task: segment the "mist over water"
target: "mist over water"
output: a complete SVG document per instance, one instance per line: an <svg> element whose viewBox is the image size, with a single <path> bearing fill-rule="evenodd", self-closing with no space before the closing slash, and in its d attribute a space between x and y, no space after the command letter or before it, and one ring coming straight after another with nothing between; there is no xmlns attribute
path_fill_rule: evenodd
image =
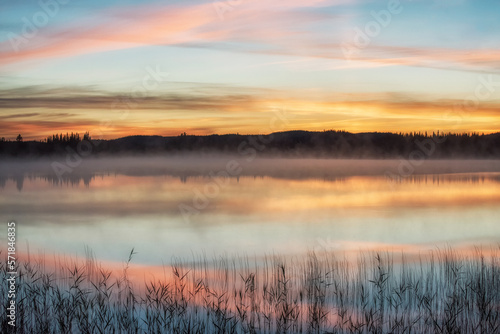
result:
<svg viewBox="0 0 500 334"><path fill-rule="evenodd" d="M431 174L446 174L492 172L500 172L500 160L437 160L415 161L403 159L327 159L289 158L263 158L247 157L239 155L186 155L164 157L158 156L126 156L114 158L86 158L76 161L67 160L63 157L52 159L45 158L36 160L24 159L7 159L0 162L0 183L9 178L40 177L51 179L55 182L83 180L96 175L109 174L115 174L139 176L154 175L166 175L187 178L195 176L205 176L226 174L230 177L254 176L258 177L269 176L274 178L295 179L331 179L350 176L386 176L394 178L408 178L414 175Z"/></svg>
<svg viewBox="0 0 500 334"><path fill-rule="evenodd" d="M59 178L51 167L52 160L26 161L3 161L0 166L0 219L18 221L21 245L29 244L31 251L42 250L46 253L71 254L82 253L85 246L89 246L100 260L121 261L133 246L138 253L135 260L145 264L161 264L175 256L188 258L194 254L245 254L258 256L275 252L286 254L301 254L310 250L411 249L431 249L437 246L456 245L490 245L500 242L500 205L500 162L496 160L430 160L417 166L403 160L259 159L248 161L240 156L194 157L125 157L110 159L86 159Z"/></svg>

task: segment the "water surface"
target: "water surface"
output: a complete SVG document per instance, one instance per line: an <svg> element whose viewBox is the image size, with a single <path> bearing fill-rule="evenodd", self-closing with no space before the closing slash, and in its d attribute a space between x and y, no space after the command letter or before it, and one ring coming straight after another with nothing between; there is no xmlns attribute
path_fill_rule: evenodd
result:
<svg viewBox="0 0 500 334"><path fill-rule="evenodd" d="M123 261L133 247L138 253L134 261L147 264L160 264L176 257L189 258L193 254L205 253L209 255L232 254L262 255L267 253L296 254L315 249L340 250L378 248L424 249L448 245L486 245L500 242L500 172L417 174L395 180L383 175L364 173L360 175L297 172L276 174L272 172L249 175L242 173L234 177L216 177L214 172L184 174L155 169L134 167L134 172L119 170L98 170L74 175L60 183L49 173L35 173L13 174L4 178L0 192L0 220L17 220L20 247L30 246L30 252L66 254L81 254L85 246L89 246L100 260Z"/></svg>

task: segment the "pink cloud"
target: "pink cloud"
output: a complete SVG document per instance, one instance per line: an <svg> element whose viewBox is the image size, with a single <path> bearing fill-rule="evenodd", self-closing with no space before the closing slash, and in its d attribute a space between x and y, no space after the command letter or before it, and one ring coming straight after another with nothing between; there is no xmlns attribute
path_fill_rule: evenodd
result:
<svg viewBox="0 0 500 334"><path fill-rule="evenodd" d="M97 14L89 26L89 19L84 19L70 27L40 31L38 35L20 48L18 52L13 50L8 40L0 44L0 63L11 63L57 57L68 57L76 55L150 45L172 45L203 44L213 48L229 47L217 42L238 42L239 50L244 52L342 60L346 59L342 49L342 29L336 32L311 30L309 24L331 20L333 15L296 9L303 8L355 4L357 0L297 0L275 3L263 0L235 2L215 2L232 6L221 18L213 2L198 5L168 6L134 6L113 8ZM500 64L500 51L487 49L475 50L463 50L440 48L426 48L377 45L372 43L365 48L356 50L347 68L389 66L419 66L435 68L447 68L467 70L486 70L497 69ZM348 20L348 17L336 16L341 25L343 19Z"/></svg>
<svg viewBox="0 0 500 334"><path fill-rule="evenodd" d="M296 37L297 31L291 27L319 19L320 14L300 13L292 11L298 8L355 3L357 0L295 0L277 3L261 0L255 0L250 2L245 1L228 3L224 1L186 6L141 6L119 7L96 14L95 19L83 18L70 27L41 30L38 35L19 46L19 51L14 50L9 40L0 44L0 60L4 63L11 63L34 59L58 57L67 57L82 54L156 44L169 45L192 43L208 43L218 41L231 41L274 43L285 37ZM232 4L227 12L227 21L217 10L217 3Z"/></svg>
<svg viewBox="0 0 500 334"><path fill-rule="evenodd" d="M70 56L88 53L127 48L144 45L159 44L175 44L203 40L210 40L223 38L224 34L220 32L207 33L200 28L216 19L211 3L188 7L173 6L157 8L152 7L136 8L120 8L108 11L102 17L98 18L99 23L89 28L83 28L76 25L70 28L40 32L40 35L35 37L24 44L20 44L18 52L13 49L9 40L0 44L0 49L8 50L0 53L0 62L9 63L32 59Z"/></svg>

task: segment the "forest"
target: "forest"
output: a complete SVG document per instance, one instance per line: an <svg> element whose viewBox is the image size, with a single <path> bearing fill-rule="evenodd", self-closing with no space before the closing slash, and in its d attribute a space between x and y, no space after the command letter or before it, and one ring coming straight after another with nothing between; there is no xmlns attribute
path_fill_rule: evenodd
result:
<svg viewBox="0 0 500 334"><path fill-rule="evenodd" d="M81 136L75 133L55 134L39 141L24 141L20 133L14 142L0 138L0 157L36 157L64 155L75 151L85 156L90 155L98 156L140 154L169 155L191 153L214 154L236 154L252 156L259 155L271 157L307 157L330 158L374 158L378 159L399 158L427 159L460 158L500 158L500 133L489 134L467 133L460 134L435 132L431 134L418 132L406 133L382 133L378 132L362 133L352 133L344 131L329 130L320 132L300 131L277 132L265 135L218 134L208 135L191 135L183 133L178 136L129 136L117 139L93 139L88 131Z"/></svg>

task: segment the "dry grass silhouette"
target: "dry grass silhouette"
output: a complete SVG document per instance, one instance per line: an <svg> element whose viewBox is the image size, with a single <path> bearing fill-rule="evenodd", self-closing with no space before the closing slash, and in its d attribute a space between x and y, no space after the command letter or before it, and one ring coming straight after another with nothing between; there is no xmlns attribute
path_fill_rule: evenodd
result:
<svg viewBox="0 0 500 334"><path fill-rule="evenodd" d="M411 261L403 254L378 253L362 254L356 263L335 257L335 254L309 254L303 258L288 259L278 256L267 257L261 262L250 262L248 258L231 259L221 258L210 261L203 259L191 262L174 261L168 279L145 282L143 286L135 289L127 274L128 264L134 259L132 250L121 277L117 278L97 263L89 251L85 264L65 262L58 272L47 271L42 262L23 262L18 264L16 333L498 333L500 329L500 258L497 251L485 256L478 249L475 255L466 255L450 249L434 252ZM8 324L6 313L1 312L2 333L14 332ZM1 284L0 291L3 306L7 303L7 284ZM6 263L2 263L0 278L4 283L7 276Z"/></svg>

